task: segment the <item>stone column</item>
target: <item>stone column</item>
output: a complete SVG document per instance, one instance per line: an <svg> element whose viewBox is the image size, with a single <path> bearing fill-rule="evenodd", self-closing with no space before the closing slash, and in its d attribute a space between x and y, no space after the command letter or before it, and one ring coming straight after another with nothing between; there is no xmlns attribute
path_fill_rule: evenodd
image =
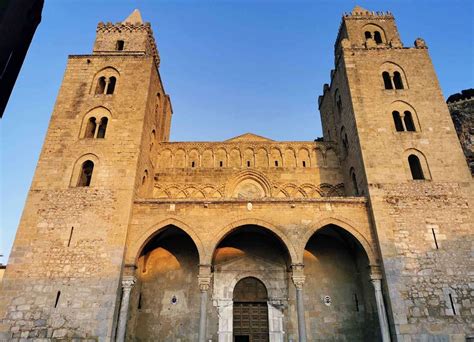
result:
<svg viewBox="0 0 474 342"><path fill-rule="evenodd" d="M126 326L128 318L129 307L130 297L131 290L137 279L133 276L124 276L122 280L122 299L120 308L118 324L116 342L124 342L125 340Z"/></svg>
<svg viewBox="0 0 474 342"><path fill-rule="evenodd" d="M303 270L304 266L303 264L292 264L292 279L296 288L296 300L297 310L298 326L298 330L299 342L306 342L307 338L306 332L305 315L303 297L303 287L305 279Z"/></svg>
<svg viewBox="0 0 474 342"><path fill-rule="evenodd" d="M199 265L199 273L198 278L200 293L200 314L199 329L198 342L205 342L206 336L207 314L208 291L210 287L211 279L211 265Z"/></svg>
<svg viewBox="0 0 474 342"><path fill-rule="evenodd" d="M380 328L382 337L382 342L390 342L391 340L386 311L383 298L381 280L382 278L380 274L371 274L371 281L373 285L375 291L375 295L378 315Z"/></svg>

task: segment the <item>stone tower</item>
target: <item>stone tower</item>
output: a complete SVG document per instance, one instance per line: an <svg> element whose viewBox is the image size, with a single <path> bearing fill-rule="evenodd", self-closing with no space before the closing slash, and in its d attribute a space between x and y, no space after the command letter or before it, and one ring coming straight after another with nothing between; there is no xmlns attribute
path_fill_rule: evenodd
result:
<svg viewBox="0 0 474 342"><path fill-rule="evenodd" d="M70 56L31 187L20 223L4 280L0 305L0 318L4 319L0 329L0 338L60 338L70 336L108 340L112 338L118 309L117 293L121 283L125 242L133 201L138 192L146 192L151 183L153 168L150 158L150 152L158 141L168 141L171 116L171 103L164 90L158 70L160 60L150 24L143 23L139 11L134 11L125 21L115 24L99 24L92 54Z"/></svg>
<svg viewBox="0 0 474 342"><path fill-rule="evenodd" d="M325 140L338 142L339 156L346 187L354 195L362 195L368 198L369 216L374 226L383 268L384 288L387 300L392 338L403 341L407 338L423 339L431 335L441 335L445 338L461 337L473 328L469 324L472 277L468 272L472 265L466 256L471 254L473 190L471 176L467 167L424 40L419 37L411 48L402 45L392 13L371 12L357 6L351 13L344 15L335 44L335 69L331 73L331 85L324 85L324 93L319 100Z"/></svg>

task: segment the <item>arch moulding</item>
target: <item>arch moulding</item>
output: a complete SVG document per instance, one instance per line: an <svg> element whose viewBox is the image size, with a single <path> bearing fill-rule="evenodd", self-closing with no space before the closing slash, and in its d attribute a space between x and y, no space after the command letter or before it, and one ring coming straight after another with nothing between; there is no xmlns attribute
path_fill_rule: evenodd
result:
<svg viewBox="0 0 474 342"><path fill-rule="evenodd" d="M127 248L125 262L128 264L132 264L137 265L139 255L148 242L161 231L168 226L172 225L186 233L190 237L197 249L199 257L200 264L203 264L203 259L205 259L206 254L201 240L195 231L188 225L182 221L173 218L169 218L152 225L145 231L134 241L131 243L129 248Z"/></svg>
<svg viewBox="0 0 474 342"><path fill-rule="evenodd" d="M236 221L226 226L217 233L215 239L212 241L210 250L212 253L206 254L202 264L212 264L214 254L220 242L228 235L242 226L249 225L259 226L271 232L276 235L276 236L287 250L290 258L290 263L295 263L298 259L296 249L293 244L287 236L278 228L274 225L268 222L259 219L253 218L249 218Z"/></svg>
<svg viewBox="0 0 474 342"><path fill-rule="evenodd" d="M323 228L329 225L334 225L348 232L359 242L368 258L370 265L379 265L378 258L375 248L370 244L368 239L358 230L355 227L355 225L345 218L341 218L329 217L330 218L325 218L312 225L302 238L302 245L300 249L301 253L299 255L299 263L303 263L304 250L311 237L318 231Z"/></svg>

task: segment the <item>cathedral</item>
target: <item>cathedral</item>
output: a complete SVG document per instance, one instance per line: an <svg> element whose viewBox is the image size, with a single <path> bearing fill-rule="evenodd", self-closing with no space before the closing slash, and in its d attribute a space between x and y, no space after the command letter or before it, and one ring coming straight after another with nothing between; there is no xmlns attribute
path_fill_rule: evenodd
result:
<svg viewBox="0 0 474 342"><path fill-rule="evenodd" d="M0 341L118 341L207 342L404 341L474 341L474 301L473 226L474 184L431 61L427 43L419 37L411 46L403 45L391 12L372 12L357 6L343 16L334 46L334 67L318 101L324 137L313 141L278 141L250 133L215 142L169 142L173 109L160 74L160 57L150 24L143 22L137 9L121 23L98 23L92 53L70 56L0 290Z"/></svg>

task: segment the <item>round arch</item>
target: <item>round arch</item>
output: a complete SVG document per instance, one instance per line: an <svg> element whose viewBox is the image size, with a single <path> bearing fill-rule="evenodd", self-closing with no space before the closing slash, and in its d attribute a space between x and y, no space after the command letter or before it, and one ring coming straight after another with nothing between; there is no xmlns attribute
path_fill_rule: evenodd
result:
<svg viewBox="0 0 474 342"><path fill-rule="evenodd" d="M305 234L302 239L303 243L299 255L298 263L303 263L304 250L312 236L320 230L330 225L333 225L344 230L354 237L354 238L361 246L368 258L370 265L379 265L378 258L375 251L372 247L367 239L355 228L353 224L349 223L348 224L348 220L336 218L327 218L320 221L311 227Z"/></svg>
<svg viewBox="0 0 474 342"><path fill-rule="evenodd" d="M169 218L152 225L145 231L132 243L129 249L127 249L127 255L126 259L129 264L137 265L140 255L143 249L147 244L150 241L158 234L169 226L173 226L179 229L188 235L193 242L198 252L199 260L200 264L203 264L203 261L206 257L205 250L201 240L194 230L190 226L183 222L179 220L173 218Z"/></svg>
<svg viewBox="0 0 474 342"><path fill-rule="evenodd" d="M259 219L241 219L243 220L236 221L228 225L216 234L216 236L212 243L211 248L212 253L207 254L205 258L202 263L205 264L212 264L215 252L220 243L230 234L238 229L243 226L247 226L249 225L256 226L272 233L283 245L286 249L289 255L291 264L296 263L298 259L298 255L294 246L286 235L281 232L277 227L270 223Z"/></svg>

